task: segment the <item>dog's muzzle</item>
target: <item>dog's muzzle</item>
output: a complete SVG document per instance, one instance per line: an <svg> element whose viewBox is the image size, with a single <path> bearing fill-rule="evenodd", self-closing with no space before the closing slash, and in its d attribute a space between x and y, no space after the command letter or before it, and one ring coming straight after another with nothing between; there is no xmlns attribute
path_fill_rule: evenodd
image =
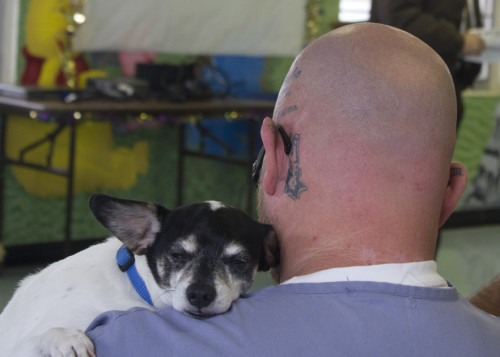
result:
<svg viewBox="0 0 500 357"><path fill-rule="evenodd" d="M216 295L216 291L214 287L210 285L206 284L197 283L193 283L187 288L186 293L187 299L191 305L201 310L202 308L206 307L212 303L215 299Z"/></svg>

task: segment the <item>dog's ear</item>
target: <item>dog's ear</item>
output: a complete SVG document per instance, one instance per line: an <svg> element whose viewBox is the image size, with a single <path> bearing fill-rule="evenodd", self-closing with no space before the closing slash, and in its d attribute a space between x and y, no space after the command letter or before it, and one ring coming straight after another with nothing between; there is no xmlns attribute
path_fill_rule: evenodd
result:
<svg viewBox="0 0 500 357"><path fill-rule="evenodd" d="M107 195L101 194L96 194L91 197L90 202L90 207L97 220L128 247L132 251L136 254L143 254L146 248L154 242L155 238L161 227L161 222L159 217L160 209L166 211L166 209L152 203L121 199Z"/></svg>
<svg viewBox="0 0 500 357"><path fill-rule="evenodd" d="M276 234L274 230L271 225L263 224L259 223L262 229L262 236L263 236L260 256L258 270L261 271L266 271L273 267L277 267L280 263L280 249L278 239Z"/></svg>

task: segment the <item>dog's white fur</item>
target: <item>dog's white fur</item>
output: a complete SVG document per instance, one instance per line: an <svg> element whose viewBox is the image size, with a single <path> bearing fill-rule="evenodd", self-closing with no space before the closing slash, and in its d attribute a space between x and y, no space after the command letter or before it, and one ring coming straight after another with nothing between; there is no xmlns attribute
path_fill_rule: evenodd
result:
<svg viewBox="0 0 500 357"><path fill-rule="evenodd" d="M139 296L130 282L128 276L118 268L115 257L117 250L124 244L135 253L135 266L146 285L155 308L169 306L195 317L206 317L225 312L240 295L248 290L254 279L257 269L265 270L276 266L279 262L276 235L270 226L254 222L251 231L263 239L258 243L265 260L262 264L255 257L253 270L249 264L243 279L234 266L234 260L245 248L239 245L238 239L226 242L227 246L220 253L221 264L215 267L207 266L196 235L183 233L178 237L172 237L185 253L193 255L192 260L165 276L167 263L172 263L173 255L167 256L158 255L150 264L156 264L155 273L160 274L161 288L155 280L143 251L153 243L161 226L158 210L173 212L151 203L118 199L104 195L95 195L91 200L91 208L100 222L121 240L114 237L49 266L41 271L24 279L9 303L0 315L0 357L70 356L86 357L95 355L92 343L83 332L98 314L111 310L127 310L133 307L154 308ZM212 269L213 299L207 306L200 303L199 287L207 282L199 281L197 271ZM215 211L225 206L222 203L209 201L209 209ZM246 243L254 244L255 235L245 234L241 237ZM213 241L216 248L221 239L231 239L224 234ZM201 207L198 203L193 209L197 211ZM169 284L164 283L168 277Z"/></svg>
<svg viewBox="0 0 500 357"><path fill-rule="evenodd" d="M138 306L153 310L138 294L131 285L126 274L120 271L114 258L116 252L123 243L114 237L102 243L98 244L56 263L50 265L38 273L23 279L13 297L0 316L0 357L29 357L50 355L55 356L74 356L73 350L79 350L78 356L92 356L93 347L91 342L81 331L85 330L92 320L101 313L110 310L125 310ZM147 265L145 256L135 256L137 270L145 282L155 307L159 307L171 304L171 296L157 285ZM51 351L52 346L57 346L59 351Z"/></svg>

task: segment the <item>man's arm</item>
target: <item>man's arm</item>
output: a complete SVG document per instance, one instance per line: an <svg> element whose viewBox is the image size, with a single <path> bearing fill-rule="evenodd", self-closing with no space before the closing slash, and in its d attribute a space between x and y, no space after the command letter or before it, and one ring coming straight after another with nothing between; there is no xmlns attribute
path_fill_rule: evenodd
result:
<svg viewBox="0 0 500 357"><path fill-rule="evenodd" d="M487 285L474 294L469 300L472 304L481 309L495 316L500 316L500 275L495 278Z"/></svg>

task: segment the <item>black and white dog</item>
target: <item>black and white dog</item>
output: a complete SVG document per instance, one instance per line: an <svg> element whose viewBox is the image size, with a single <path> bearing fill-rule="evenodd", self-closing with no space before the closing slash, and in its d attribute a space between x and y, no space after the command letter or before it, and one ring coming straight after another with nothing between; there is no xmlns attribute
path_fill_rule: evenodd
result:
<svg viewBox="0 0 500 357"><path fill-rule="evenodd" d="M120 199L105 195L93 195L89 204L95 216L114 236L108 240L51 265L39 272L24 279L0 317L0 356L93 356L93 345L82 331L100 313L110 310L124 310L138 306L152 309L168 306L197 318L204 318L227 311L233 301L246 292L252 284L257 270L266 270L279 264L279 250L275 233L270 226L255 221L239 210L214 201L191 204L172 210L150 203Z"/></svg>

